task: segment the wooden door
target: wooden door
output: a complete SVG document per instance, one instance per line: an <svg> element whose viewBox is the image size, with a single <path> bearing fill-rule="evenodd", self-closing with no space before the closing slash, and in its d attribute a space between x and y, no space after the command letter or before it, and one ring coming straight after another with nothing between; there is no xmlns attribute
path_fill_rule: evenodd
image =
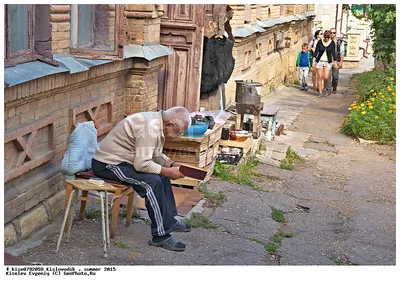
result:
<svg viewBox="0 0 400 282"><path fill-rule="evenodd" d="M199 110L200 88L204 29L205 15L205 5L195 4L165 4L165 15L161 20L160 40L162 45L168 46L175 53L168 57L167 63L159 72L159 82L158 109L167 109L174 106L184 106L191 112Z"/></svg>

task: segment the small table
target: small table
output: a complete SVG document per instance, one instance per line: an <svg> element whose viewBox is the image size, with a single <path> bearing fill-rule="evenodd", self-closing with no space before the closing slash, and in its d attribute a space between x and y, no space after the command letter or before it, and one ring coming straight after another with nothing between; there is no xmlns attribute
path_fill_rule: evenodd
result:
<svg viewBox="0 0 400 282"><path fill-rule="evenodd" d="M265 118L268 118L268 131L271 132L271 136L273 140L275 136L276 126L276 116L280 109L278 108L266 108L260 113L262 121L264 117Z"/></svg>
<svg viewBox="0 0 400 282"><path fill-rule="evenodd" d="M260 102L262 103L256 104L240 103L236 103L236 110L237 114L236 119L237 117L236 124L236 129L241 130L242 128L243 122L243 118L245 114L253 115L254 116L253 125L253 132L257 135L254 137L258 138L261 133L260 118L260 114L263 109L264 103Z"/></svg>

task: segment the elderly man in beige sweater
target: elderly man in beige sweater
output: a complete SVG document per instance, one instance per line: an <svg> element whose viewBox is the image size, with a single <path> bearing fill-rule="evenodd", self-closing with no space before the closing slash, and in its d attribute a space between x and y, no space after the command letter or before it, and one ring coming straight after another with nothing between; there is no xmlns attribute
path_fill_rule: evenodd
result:
<svg viewBox="0 0 400 282"><path fill-rule="evenodd" d="M170 159L162 153L164 141L166 137L174 138L183 133L191 125L191 119L188 111L183 107L174 107L165 111L157 112L144 112L131 115L120 121L100 143L95 151L92 162L92 168L95 174L100 177L126 183L132 186L141 197L145 197L145 203L151 222L151 231L153 238L148 241L150 245L176 251L185 251L185 245L169 234L173 232L187 232L191 230L190 226L174 218L177 214L176 207L171 185L170 179L177 179L185 177L179 170L179 164Z"/></svg>

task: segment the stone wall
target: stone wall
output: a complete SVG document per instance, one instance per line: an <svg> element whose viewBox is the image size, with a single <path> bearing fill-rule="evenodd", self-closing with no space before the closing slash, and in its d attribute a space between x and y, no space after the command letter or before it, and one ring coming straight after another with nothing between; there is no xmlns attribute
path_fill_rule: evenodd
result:
<svg viewBox="0 0 400 282"><path fill-rule="evenodd" d="M308 43L312 36L312 19L307 20L296 21L267 28L265 33L255 33L248 37L244 38L235 38L235 43L233 51L233 55L235 59L235 67L231 77L226 86L226 105L232 104L235 100L236 85L235 80L253 80L262 84L262 95L265 95L274 90L280 85L287 83L293 83L297 77L297 73L295 69L295 61L303 43ZM287 32L291 40L290 48L284 48L277 51L274 47L274 33ZM267 15L270 8L271 18L280 16L280 5L261 5L261 15ZM302 11L305 12L305 5L286 5L284 12L291 14ZM241 9L244 9L244 5L232 5L235 10L233 21L235 20L236 12L240 11L238 18L235 22L238 24L242 19ZM313 9L312 5L307 5L308 12ZM258 11L254 9L251 11Z"/></svg>

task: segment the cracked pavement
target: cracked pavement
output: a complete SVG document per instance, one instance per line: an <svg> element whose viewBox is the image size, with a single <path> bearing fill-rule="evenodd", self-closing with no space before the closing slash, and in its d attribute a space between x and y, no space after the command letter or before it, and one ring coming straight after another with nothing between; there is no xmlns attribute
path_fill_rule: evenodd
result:
<svg viewBox="0 0 400 282"><path fill-rule="evenodd" d="M142 221L135 219L133 224L127 229L120 220L116 237L112 242L108 258L102 258L101 225L99 220L74 221L70 244L62 243L59 254L53 254L61 223L59 219L31 238L5 250L26 261L54 265L333 265L337 264L356 265L396 265L396 230L395 219L396 202L395 191L395 147L372 144L362 144L338 131L355 94L348 89L351 74L370 69L371 58L363 61L359 68L351 70L341 70L338 94L319 99L314 91L302 92L297 86L283 87L263 98L266 105L280 107L278 119L285 127L286 135L277 136L274 141L267 142L267 150L264 154L264 164L260 164L254 169L265 176L254 180L267 192L257 191L247 186L219 181L214 179L207 183L207 189L225 194L225 200L220 207L209 207L202 202L196 209L209 218L219 229L194 228L190 233L175 233L177 237L187 244L187 251L179 253L149 246L147 242L150 237L150 227ZM296 164L293 171L279 169L277 160L269 161L268 153L274 150L284 153L289 145L306 159L303 163ZM291 238L282 238L282 242L275 254L269 255L264 246L280 231L293 234ZM275 222L271 216L271 207L285 211L286 223Z"/></svg>

